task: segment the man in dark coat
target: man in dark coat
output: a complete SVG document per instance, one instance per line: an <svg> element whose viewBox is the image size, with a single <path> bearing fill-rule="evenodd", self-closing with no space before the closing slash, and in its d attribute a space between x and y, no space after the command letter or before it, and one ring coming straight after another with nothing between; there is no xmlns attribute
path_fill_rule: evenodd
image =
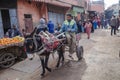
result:
<svg viewBox="0 0 120 80"><path fill-rule="evenodd" d="M116 35L116 29L117 23L116 25L117 21L114 15L113 14L111 21L110 20L111 30L111 37L113 33L113 29L114 31L114 35Z"/></svg>
<svg viewBox="0 0 120 80"><path fill-rule="evenodd" d="M82 21L80 20L78 21L77 22L78 31L76 32L81 33L82 31Z"/></svg>
<svg viewBox="0 0 120 80"><path fill-rule="evenodd" d="M15 25L14 24L12 28L8 30L8 32L7 36L10 38L17 36L21 36L21 34L19 30L17 29Z"/></svg>

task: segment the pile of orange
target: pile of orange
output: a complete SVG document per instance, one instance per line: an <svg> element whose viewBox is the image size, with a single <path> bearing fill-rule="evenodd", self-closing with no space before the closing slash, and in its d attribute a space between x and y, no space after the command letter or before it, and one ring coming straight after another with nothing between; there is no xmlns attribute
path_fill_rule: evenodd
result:
<svg viewBox="0 0 120 80"><path fill-rule="evenodd" d="M3 45L7 45L17 43L23 42L24 40L24 38L22 37L17 36L13 38L4 38L0 39L0 45L2 46Z"/></svg>

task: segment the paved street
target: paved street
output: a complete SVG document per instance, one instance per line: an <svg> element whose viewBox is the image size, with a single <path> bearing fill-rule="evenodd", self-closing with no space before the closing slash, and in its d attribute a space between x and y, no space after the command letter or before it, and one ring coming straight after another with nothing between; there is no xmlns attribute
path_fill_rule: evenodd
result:
<svg viewBox="0 0 120 80"><path fill-rule="evenodd" d="M38 57L36 55L36 58L32 61L26 60L19 63L8 69L0 71L0 80L120 80L120 59L119 55L120 51L120 32L119 34L114 36L110 36L110 31L108 30L97 29L94 34L93 32L91 35L91 39L89 41L87 38L86 34L82 34L82 39L81 39L79 44L84 46L84 58L83 60L79 62L75 61L68 61L68 57L67 56L66 59L66 63L58 69L56 70L54 69L55 67L57 57L55 54L56 58L54 59L51 57L49 61L49 66L52 67L53 71L50 73L48 72L44 78L42 78L40 77L41 69L40 61ZM66 56L69 54L67 53L66 53ZM75 54L74 57L76 60Z"/></svg>

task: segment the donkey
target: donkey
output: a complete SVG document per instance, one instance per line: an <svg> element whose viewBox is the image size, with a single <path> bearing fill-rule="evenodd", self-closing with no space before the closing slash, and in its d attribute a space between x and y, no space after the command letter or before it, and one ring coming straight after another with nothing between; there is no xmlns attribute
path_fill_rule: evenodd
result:
<svg viewBox="0 0 120 80"><path fill-rule="evenodd" d="M26 36L25 39L25 45L26 51L28 54L32 54L37 53L40 58L42 67L43 72L42 70L41 76L44 76L47 69L50 73L52 71L51 68L48 67L48 63L49 57L51 52L45 51L47 50L43 48L45 47L42 45L44 45L40 36L39 35L35 35L37 28L35 28L33 32L31 34ZM65 50L64 45L65 47L64 43L60 43L62 44L58 46L57 52L59 56L59 57L56 67L58 68L60 64L61 59L64 63L64 52L65 52L64 48ZM61 39L63 37L57 37Z"/></svg>

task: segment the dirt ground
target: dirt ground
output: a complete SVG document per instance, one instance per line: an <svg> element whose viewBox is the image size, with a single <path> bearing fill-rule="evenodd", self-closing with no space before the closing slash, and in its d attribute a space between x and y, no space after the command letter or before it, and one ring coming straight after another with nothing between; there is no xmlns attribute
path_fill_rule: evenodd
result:
<svg viewBox="0 0 120 80"><path fill-rule="evenodd" d="M96 32L91 34L91 39L88 40L86 34L82 34L82 39L81 39L79 44L83 46L84 48L84 59L79 62L75 60L73 61L68 61L68 59L66 59L66 63L58 69L54 69L55 67L56 61L51 61L49 65L54 70L50 73L48 72L44 78L40 78L41 68L39 68L32 73L24 73L19 71L11 70L12 69L2 70L0 73L0 80L7 80L7 77L12 79L8 79L9 80L120 80L120 59L119 55L120 51L120 38L118 35L112 36L110 36L110 32L109 30L105 30L99 29L95 31ZM75 55L74 53L74 58L76 59ZM14 79L13 78L10 77L14 77ZM119 34L120 36L120 33ZM66 55L67 57L67 54Z"/></svg>

